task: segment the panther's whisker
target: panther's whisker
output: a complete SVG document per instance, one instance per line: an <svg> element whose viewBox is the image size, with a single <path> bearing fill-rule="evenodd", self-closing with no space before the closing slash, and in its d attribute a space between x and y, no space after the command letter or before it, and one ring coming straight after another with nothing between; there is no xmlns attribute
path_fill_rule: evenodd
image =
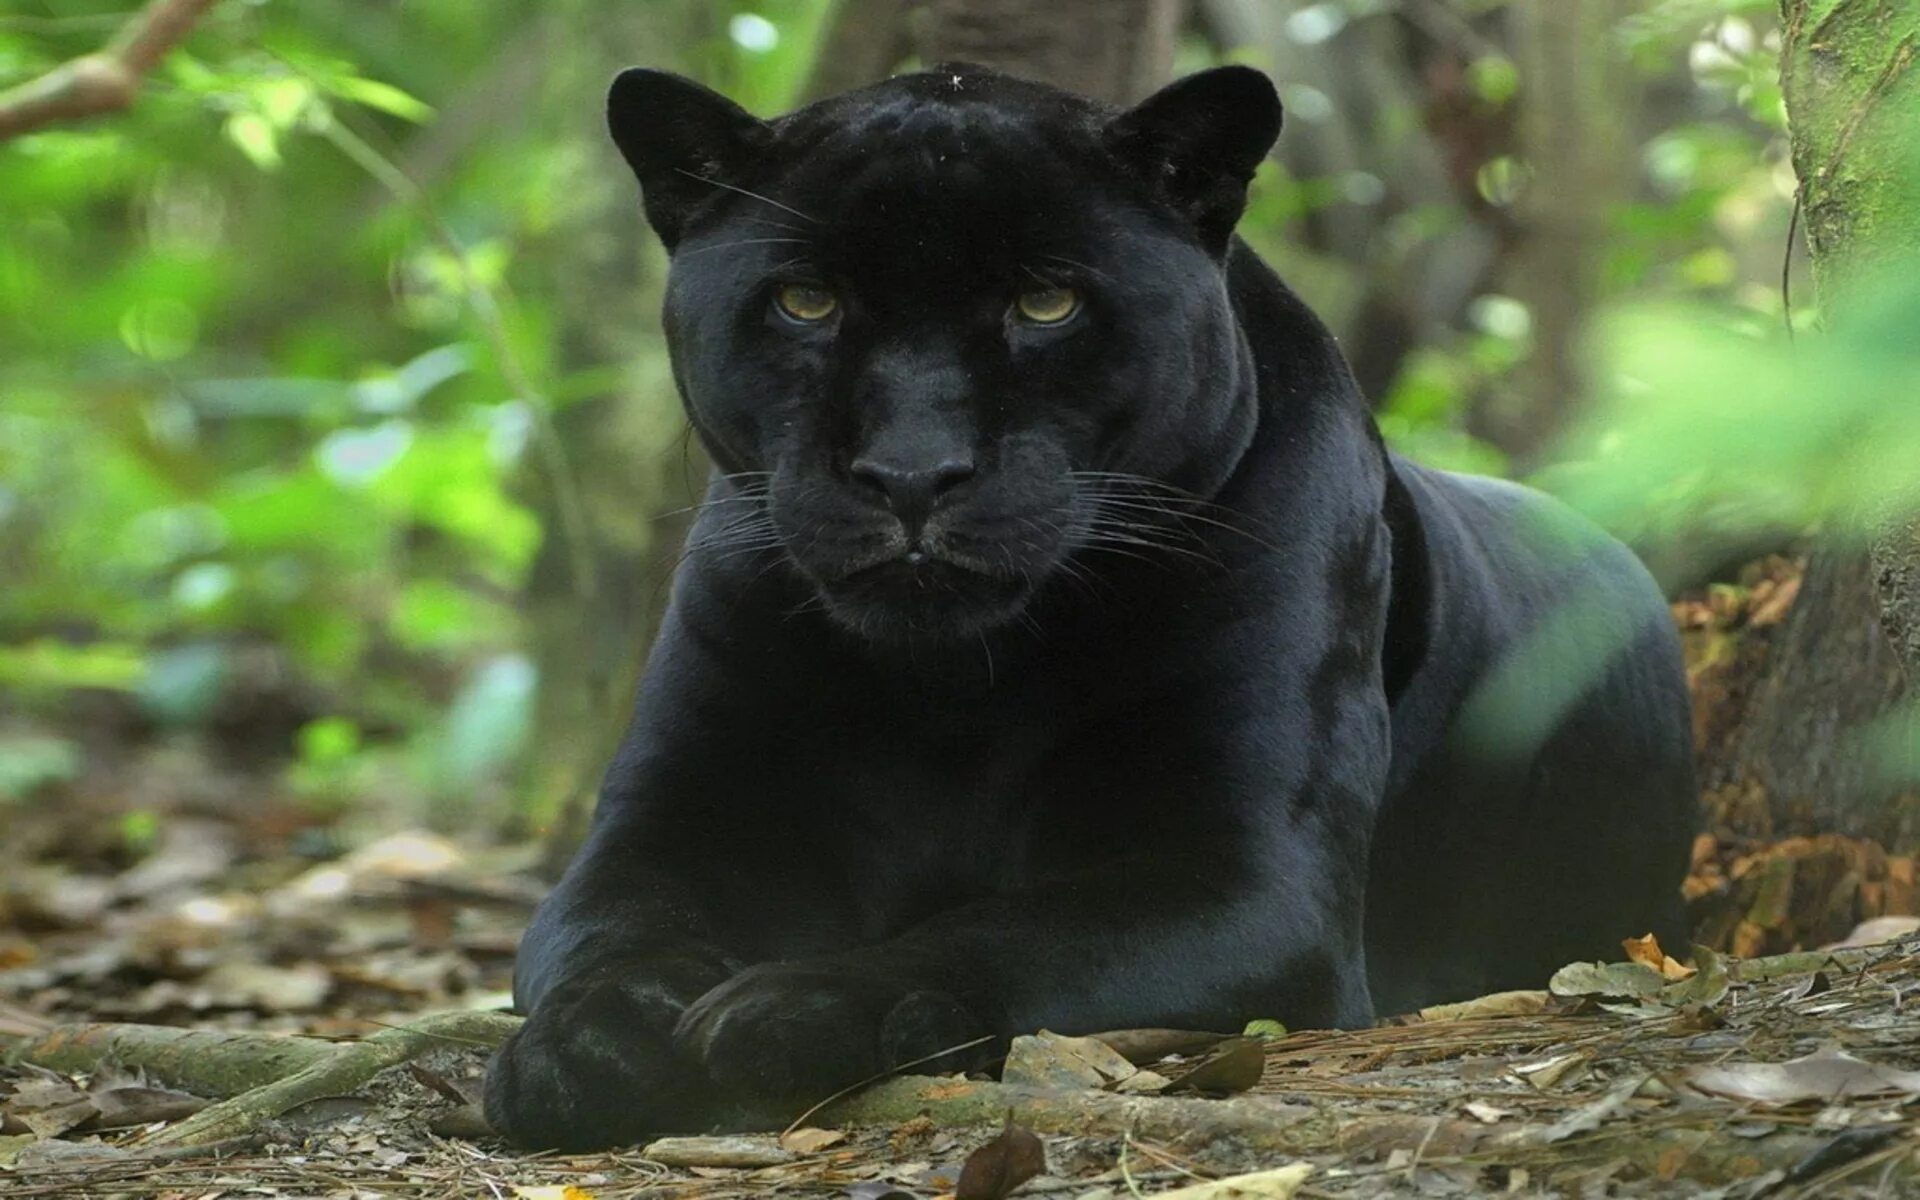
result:
<svg viewBox="0 0 1920 1200"><path fill-rule="evenodd" d="M714 251L750 246L773 244L812 244L811 239L805 238L759 238L755 239L745 239L708 246L704 246L680 256L688 259L698 257Z"/></svg>
<svg viewBox="0 0 1920 1200"><path fill-rule="evenodd" d="M704 183L760 201L814 224L819 224L818 219L788 205L756 192L681 168L675 167L677 172Z"/></svg>

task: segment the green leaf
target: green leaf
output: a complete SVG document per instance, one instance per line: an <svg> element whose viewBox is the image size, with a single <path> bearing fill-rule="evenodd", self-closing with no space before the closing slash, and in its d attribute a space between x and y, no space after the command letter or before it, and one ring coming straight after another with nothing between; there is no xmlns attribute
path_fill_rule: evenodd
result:
<svg viewBox="0 0 1920 1200"><path fill-rule="evenodd" d="M329 90L342 98L415 123L423 123L434 115L434 109L398 87L380 81L352 76L329 80Z"/></svg>
<svg viewBox="0 0 1920 1200"><path fill-rule="evenodd" d="M264 116L253 112L236 113L228 119L224 128L225 135L260 169L270 171L277 170L282 163L275 126Z"/></svg>

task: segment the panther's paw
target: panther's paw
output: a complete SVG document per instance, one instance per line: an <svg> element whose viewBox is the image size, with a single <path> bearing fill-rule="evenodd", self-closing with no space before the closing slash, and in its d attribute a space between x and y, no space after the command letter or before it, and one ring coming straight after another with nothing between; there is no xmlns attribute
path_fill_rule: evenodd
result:
<svg viewBox="0 0 1920 1200"><path fill-rule="evenodd" d="M520 1146L545 1149L588 1150L630 1144L656 1134L700 1130L713 1120L715 1110L702 1071L675 1050L670 1034L676 1011L653 987L610 980L572 997L556 996L541 1005L523 1027L504 1043L489 1064L484 1089L485 1116L495 1130Z"/></svg>
<svg viewBox="0 0 1920 1200"><path fill-rule="evenodd" d="M828 966L776 962L752 968L707 992L682 1016L674 1039L685 1054L703 1064L708 1077L721 1092L745 1101L791 1104L817 1102L837 1090L906 1063L978 1040L991 1031L952 996L895 981L866 978ZM977 1045L923 1063L925 1071L959 1070L992 1058L988 1045Z"/></svg>

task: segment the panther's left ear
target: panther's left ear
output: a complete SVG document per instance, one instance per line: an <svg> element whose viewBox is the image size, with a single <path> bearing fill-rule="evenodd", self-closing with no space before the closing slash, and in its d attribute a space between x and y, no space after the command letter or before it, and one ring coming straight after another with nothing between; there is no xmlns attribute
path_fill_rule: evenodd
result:
<svg viewBox="0 0 1920 1200"><path fill-rule="evenodd" d="M641 184L646 216L670 251L677 244L694 209L726 188L728 179L744 172L752 160L772 139L771 127L729 99L692 80L667 72L633 67L618 74L606 100L610 134Z"/></svg>
<svg viewBox="0 0 1920 1200"><path fill-rule="evenodd" d="M1110 151L1193 222L1204 244L1216 254L1222 253L1245 206L1247 184L1278 136L1282 120L1282 106L1272 82L1261 72L1245 66L1226 66L1198 73L1171 84L1107 123L1103 137Z"/></svg>

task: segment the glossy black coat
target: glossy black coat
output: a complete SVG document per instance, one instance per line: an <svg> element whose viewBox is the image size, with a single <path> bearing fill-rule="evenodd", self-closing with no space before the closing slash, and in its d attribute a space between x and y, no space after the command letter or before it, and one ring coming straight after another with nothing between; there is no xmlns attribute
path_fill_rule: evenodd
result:
<svg viewBox="0 0 1920 1200"><path fill-rule="evenodd" d="M611 121L675 263L665 312L680 392L719 470L585 847L526 934L515 988L529 1025L495 1059L486 1099L493 1123L525 1144L588 1147L808 1102L891 1065L987 1035L1147 1026L1229 1029L1266 1016L1295 1027L1363 1025L1382 1013L1540 981L1563 961L1612 953L1623 935L1680 932L1678 891L1694 809L1685 687L1663 599L1628 551L1536 492L1416 467L1385 452L1332 336L1231 229L1280 118L1269 83L1243 68L1198 75L1125 114L1020 81L960 68L903 77L766 124L673 76L632 71L615 86ZM1008 300L1036 286L1075 288L1083 309L1058 328L1022 325ZM826 324L794 323L768 297L790 283L832 290L840 308ZM859 461L902 474L947 472L906 509Z"/></svg>

